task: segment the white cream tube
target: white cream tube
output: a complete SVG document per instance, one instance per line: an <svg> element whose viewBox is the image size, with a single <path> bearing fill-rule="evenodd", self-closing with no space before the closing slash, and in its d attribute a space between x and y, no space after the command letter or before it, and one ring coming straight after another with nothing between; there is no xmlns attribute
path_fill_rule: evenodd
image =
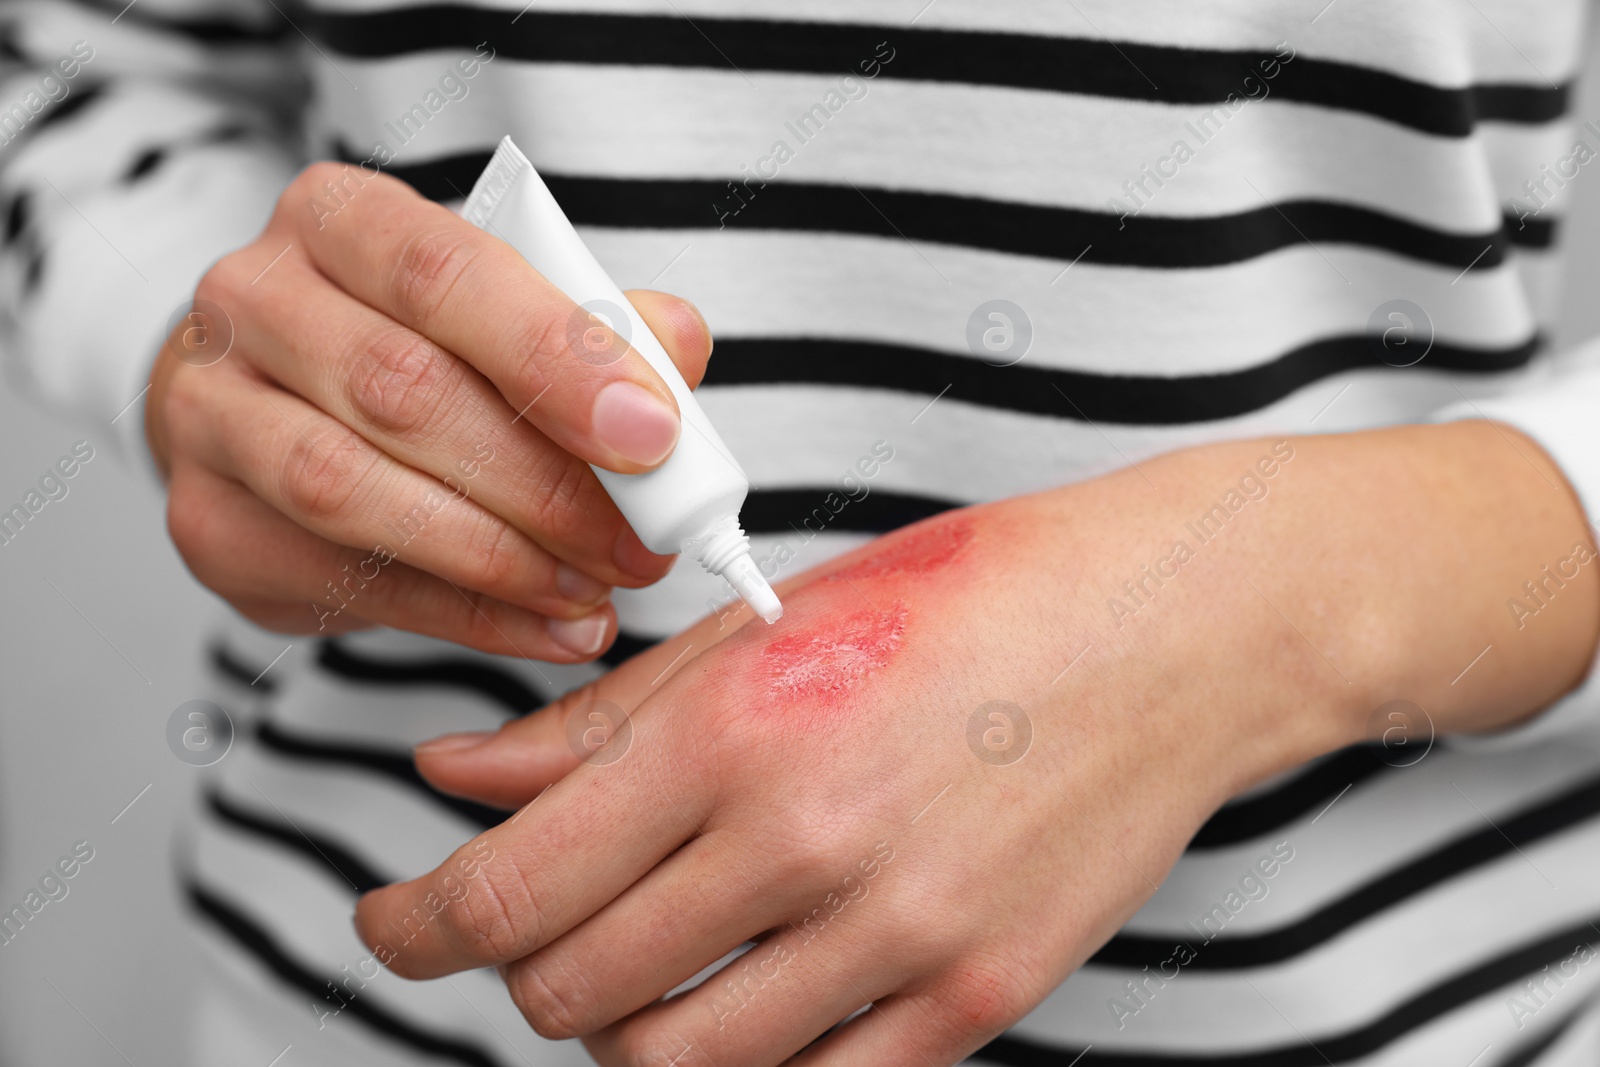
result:
<svg viewBox="0 0 1600 1067"><path fill-rule="evenodd" d="M661 344L582 241L529 161L507 136L503 140L466 201L462 214L469 222L507 241L541 274L576 303L602 316L655 370L674 394L684 427L674 451L660 467L644 474L625 475L590 465L626 519L649 549L662 554L687 554L724 579L769 624L783 614L779 600L753 560L737 516L749 490L748 479L715 430Z"/></svg>

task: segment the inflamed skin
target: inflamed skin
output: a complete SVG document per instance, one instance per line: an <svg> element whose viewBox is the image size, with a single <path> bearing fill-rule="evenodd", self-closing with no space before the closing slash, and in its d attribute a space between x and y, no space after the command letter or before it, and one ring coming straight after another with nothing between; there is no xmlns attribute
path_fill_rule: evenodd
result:
<svg viewBox="0 0 1600 1067"><path fill-rule="evenodd" d="M902 645L912 611L904 595L913 592L916 582L950 565L973 539L975 532L971 517L963 516L917 528L880 551L832 573L823 585L833 594L843 592L847 599L841 602L834 594L826 611L810 613L798 629L769 643L760 656L769 693L786 700L839 701L851 693L862 681L890 664Z"/></svg>
<svg viewBox="0 0 1600 1067"><path fill-rule="evenodd" d="M928 525L913 532L883 550L831 574L828 581L859 581L895 577L924 576L942 568L957 558L974 537L974 525L971 516L964 516Z"/></svg>
<svg viewBox="0 0 1600 1067"><path fill-rule="evenodd" d="M793 699L817 698L829 701L844 697L857 683L888 664L902 643L908 614L905 602L897 600L882 611L867 608L842 618L831 618L770 643L762 654L763 669L769 677L768 689L773 695Z"/></svg>

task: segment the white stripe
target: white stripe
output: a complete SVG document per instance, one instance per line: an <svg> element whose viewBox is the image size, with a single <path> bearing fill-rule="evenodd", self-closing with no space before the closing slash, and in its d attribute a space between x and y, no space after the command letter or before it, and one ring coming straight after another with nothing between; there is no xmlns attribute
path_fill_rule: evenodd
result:
<svg viewBox="0 0 1600 1067"><path fill-rule="evenodd" d="M536 166L553 173L634 178L760 178L922 190L1103 212L1113 195L1134 206L1124 182L1144 181L1153 214L1187 217L1253 210L1260 202L1238 176L1248 173L1271 199L1315 198L1358 205L1452 232L1481 232L1499 226L1504 200L1571 151L1569 121L1529 127L1488 123L1469 138L1433 137L1374 117L1266 96L1232 111L1200 104L1177 105L995 88L877 78L863 81L817 134L793 126L842 76L752 72L762 91L734 91L719 72L701 69L617 68L495 60L466 83L467 96L445 105L404 148L393 125L451 68L457 53L431 52L380 60L341 59L340 66L362 87L358 93L326 66L312 68L333 130L365 157L379 139L398 152L400 165L487 148L507 133L526 147ZM1187 164L1161 163L1180 140L1195 154ZM764 162L781 140L794 154L788 163ZM1146 164L1174 175L1162 185L1140 173ZM522 100L562 100L565 106L528 109ZM927 135L939 129L962 130L961 137ZM760 180L750 211L760 212Z"/></svg>
<svg viewBox="0 0 1600 1067"><path fill-rule="evenodd" d="M718 339L753 336L834 338L910 345L977 359L967 347L967 321L982 303L998 297L1017 303L1031 319L1034 337L1025 365L1125 374L1193 375L1254 367L1312 340L1364 332L1375 308L1402 295L1429 313L1439 341L1486 347L1519 345L1536 329L1515 257L1498 268L1473 270L1451 287L1460 267L1426 265L1367 248L1327 244L1314 249L1301 242L1243 263L1198 270L1142 270L1080 262L1059 285L1050 286L1060 267L1054 262L953 246L921 245L948 285L902 240L828 234L714 231L696 236L693 249L673 267L673 291L697 303ZM582 228L583 237L622 286L639 285L682 248L685 231L640 232ZM806 299L775 298L774 294L800 294Z"/></svg>
<svg viewBox="0 0 1600 1067"><path fill-rule="evenodd" d="M1434 411L1459 398L1453 385L1474 396L1503 387L1505 382L1451 374L1402 375L1374 369L1322 380L1271 406L1238 418L1177 427L1101 425L1111 444L1093 427L1063 418L1030 415L969 404L947 395L929 416L912 426L908 422L925 400L918 395L812 386L703 386L696 395L744 467L762 487L836 485L842 473L875 439L886 439L896 448L896 458L877 475L872 485L968 502L991 500L1059 486L1113 470L1154 455L1208 441L1260 435L1306 433L1314 414L1348 384L1351 391L1315 422L1314 430L1331 433L1426 419ZM782 443L799 439L835 442L797 456ZM1005 442L1003 456L990 452L994 442Z"/></svg>
<svg viewBox="0 0 1600 1067"><path fill-rule="evenodd" d="M1473 4L1435 3L1395 4L1382 0L1344 0L1313 27L1310 22L1327 0L1302 0L1258 8L1244 8L1225 0L1149 0L1136 6L1105 0L996 5L985 0L941 0L918 18L914 29L1029 33L1169 45L1188 48L1270 52L1277 41L1287 39L1304 54L1403 73L1405 77L1447 86L1506 81L1543 86L1540 73L1558 81L1575 71L1584 7L1581 0L1473 0ZM559 11L641 13L694 18L773 18L774 8L767 0L535 0L529 13ZM786 17L811 21L911 28L911 19L927 6L926 0L897 0L865 5L856 0L808 0L802 15L784 11ZM318 8L343 11L405 9L428 0L324 0ZM528 0L499 0L474 6L514 14L528 6Z"/></svg>

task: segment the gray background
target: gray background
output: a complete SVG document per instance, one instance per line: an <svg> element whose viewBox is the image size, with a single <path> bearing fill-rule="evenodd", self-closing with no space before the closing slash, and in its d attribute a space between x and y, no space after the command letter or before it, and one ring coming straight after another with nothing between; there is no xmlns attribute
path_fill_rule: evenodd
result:
<svg viewBox="0 0 1600 1067"><path fill-rule="evenodd" d="M97 456L72 479L67 497L48 504L0 554L0 889L0 911L8 911L76 841L88 840L95 855L70 881L66 898L47 904L14 941L0 946L0 1064L133 1064L143 1067L174 1063L181 1040L174 1023L185 1015L196 952L182 930L170 872L169 832L175 813L187 803L200 773L174 758L165 741L165 722L176 705L199 696L199 632L221 603L192 580L165 536L163 503L150 480L117 457L110 428L72 423L40 411L9 386L0 391L0 498L9 509L75 441L88 439ZM129 960L141 960L142 978L129 982Z"/></svg>
<svg viewBox="0 0 1600 1067"><path fill-rule="evenodd" d="M76 423L40 411L8 384L0 385L0 507L9 508L78 439L95 443L98 457L73 479L68 497L49 504L12 544L0 546L0 909L8 911L75 841L89 840L96 855L71 881L67 898L47 905L16 941L0 946L0 1064L169 1064L179 1057L196 955L184 933L169 871L170 827L176 813L188 803L199 775L172 756L163 737L167 718L177 705L205 694L197 667L200 634L220 603L192 580L164 535L163 503L144 478L115 456L110 428ZM1576 202L1562 234L1569 266L1560 344L1600 334L1600 303L1593 289L1600 272L1600 182L1589 167L1576 179ZM1600 122L1600 86L1588 76L1577 101L1576 117ZM129 960L140 960L141 977L130 982Z"/></svg>

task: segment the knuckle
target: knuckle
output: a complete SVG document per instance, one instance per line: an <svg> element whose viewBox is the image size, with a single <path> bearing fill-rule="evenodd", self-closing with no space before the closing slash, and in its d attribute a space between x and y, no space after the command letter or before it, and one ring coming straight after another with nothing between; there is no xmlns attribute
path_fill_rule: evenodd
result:
<svg viewBox="0 0 1600 1067"><path fill-rule="evenodd" d="M521 966L512 993L513 999L535 1032L546 1039L561 1040L583 1036L597 1028L591 1021L592 1011L589 1006L592 1000L585 982L568 966L556 961L529 959Z"/></svg>
<svg viewBox="0 0 1600 1067"><path fill-rule="evenodd" d="M357 479L353 475L348 457L357 449L353 433L329 431L310 436L299 433L291 440L279 472L279 492L291 510L300 516L327 521L345 512L357 493Z"/></svg>
<svg viewBox="0 0 1600 1067"><path fill-rule="evenodd" d="M189 568L202 583L209 585L211 574L209 543L211 509L187 490L187 480L175 478L170 489L167 508L167 528L173 544Z"/></svg>
<svg viewBox="0 0 1600 1067"><path fill-rule="evenodd" d="M318 197L323 183L331 180L339 166L330 160L312 162L295 176L279 195L275 204L269 228L280 227L297 228L307 215L307 205Z"/></svg>
<svg viewBox="0 0 1600 1067"><path fill-rule="evenodd" d="M568 318L558 307L541 306L519 315L519 325L511 330L504 346L507 351L520 354L520 362L515 364L520 382L530 398L538 395L559 376L559 370L569 364Z"/></svg>
<svg viewBox="0 0 1600 1067"><path fill-rule="evenodd" d="M231 603L242 612L250 581L240 567L247 564L238 557L235 541L222 527L222 518L215 503L199 486L191 486L188 478L175 471L168 501L166 519L169 535L184 564L197 581Z"/></svg>
<svg viewBox="0 0 1600 1067"><path fill-rule="evenodd" d="M552 450L537 473L522 483L532 487L528 504L528 518L534 527L560 543L588 544L594 541L592 527L600 501L593 498L591 492L598 484L589 468L566 452ZM603 558L609 556L609 541L606 550L600 553Z"/></svg>
<svg viewBox="0 0 1600 1067"><path fill-rule="evenodd" d="M319 160L309 164L295 177L280 196L277 205L277 213L303 212L306 199L320 193L324 185L348 169L347 165L329 160Z"/></svg>
<svg viewBox="0 0 1600 1067"><path fill-rule="evenodd" d="M522 349L539 368L554 365L569 355L570 349L568 317L557 308L547 306L539 308L525 327L520 340Z"/></svg>
<svg viewBox="0 0 1600 1067"><path fill-rule="evenodd" d="M415 435L425 431L461 379L447 354L425 338L400 326L383 329L353 362L347 381L347 395L356 412L375 428L398 435Z"/></svg>
<svg viewBox="0 0 1600 1067"><path fill-rule="evenodd" d="M438 615L452 619L451 632L461 634L457 642L474 648L486 649L503 647L506 642L500 626L493 620L500 610L493 597L470 588L460 588L459 595L445 586L439 596L445 610Z"/></svg>
<svg viewBox="0 0 1600 1067"><path fill-rule="evenodd" d="M854 874L860 850L849 845L845 835L826 822L827 816L823 813L818 824L807 825L798 817L784 817L771 827L770 836L764 841L751 842L752 855L759 858L760 867L778 884L805 887L811 891L806 907L829 910L845 892L844 879Z"/></svg>
<svg viewBox="0 0 1600 1067"><path fill-rule="evenodd" d="M502 589L520 577L524 555L522 537L509 525L486 513L464 546L463 555L468 572L473 576L473 584L485 589Z"/></svg>
<svg viewBox="0 0 1600 1067"><path fill-rule="evenodd" d="M316 191L326 182L347 169L348 165L331 160L317 160L307 165L296 178L296 182L303 187Z"/></svg>
<svg viewBox="0 0 1600 1067"><path fill-rule="evenodd" d="M773 856L772 865L778 878L785 884L807 885L814 890L813 898L808 900L808 906L813 909L826 907L827 901L821 894L829 891L829 879L837 871L829 857L820 850L808 846L802 842L780 850Z"/></svg>
<svg viewBox="0 0 1600 1067"><path fill-rule="evenodd" d="M825 883L848 870L853 858L838 844L825 826L805 826L796 824L787 827L780 837L784 844L775 858L780 868L793 877L813 882L821 881Z"/></svg>
<svg viewBox="0 0 1600 1067"><path fill-rule="evenodd" d="M173 374L164 393L159 400L159 416L166 430L169 449L173 457L202 450L204 438L202 429L209 416L210 404L215 394L203 388L194 374L184 372L189 368L183 368Z"/></svg>
<svg viewBox="0 0 1600 1067"><path fill-rule="evenodd" d="M542 925L538 907L526 882L513 864L506 860L484 867L475 891L467 894L461 901L461 908L454 918L455 933L465 948L486 962L503 962L521 957L539 943L539 933Z"/></svg>
<svg viewBox="0 0 1600 1067"><path fill-rule="evenodd" d="M238 306L247 290L250 274L244 261L243 250L227 253L208 269L197 284L194 295L195 301L206 300L223 307Z"/></svg>
<svg viewBox="0 0 1600 1067"><path fill-rule="evenodd" d="M949 905L949 898L941 887L927 884L916 878L903 878L892 884L874 884L870 891L883 894L875 920L884 944L895 944L898 957L925 969L950 970L949 960L960 950L954 947L970 932L964 926L932 924L926 921L926 916L945 912ZM975 960L980 954L972 952Z"/></svg>
<svg viewBox="0 0 1600 1067"><path fill-rule="evenodd" d="M304 605L286 605L235 597L228 600L237 612L262 629L272 632L290 635L315 633L314 618L304 609Z"/></svg>
<svg viewBox="0 0 1600 1067"><path fill-rule="evenodd" d="M681 1035L654 1028L632 1027L619 1034L616 1040L616 1047L621 1062L629 1067L691 1067L712 1062L703 1050L690 1045Z"/></svg>
<svg viewBox="0 0 1600 1067"><path fill-rule="evenodd" d="M470 268L479 253L472 234L447 228L431 227L418 230L404 241L397 255L389 286L399 313L409 323L420 328L433 321L456 285Z"/></svg>
<svg viewBox="0 0 1600 1067"><path fill-rule="evenodd" d="M940 1010L934 1014L943 1019L961 1035L986 1034L1000 1031L1025 1014L1029 1006L1025 982L1017 969L1005 966L996 960L967 960L956 968L938 999Z"/></svg>

